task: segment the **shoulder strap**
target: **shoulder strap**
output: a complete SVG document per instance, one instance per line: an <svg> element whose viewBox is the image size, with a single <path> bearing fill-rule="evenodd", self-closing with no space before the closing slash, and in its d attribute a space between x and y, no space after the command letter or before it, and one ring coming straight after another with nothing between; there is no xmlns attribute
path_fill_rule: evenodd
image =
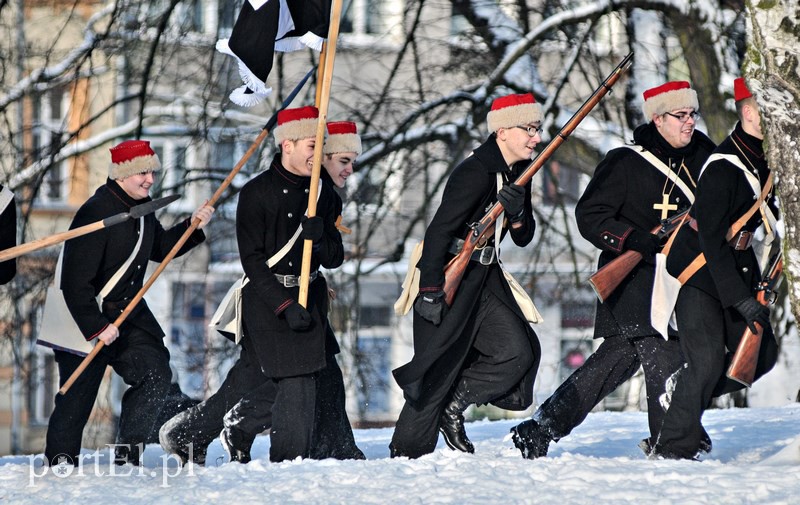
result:
<svg viewBox="0 0 800 505"><path fill-rule="evenodd" d="M757 200L738 220L733 223L726 234L726 240L729 241L736 235L763 203L772 186L774 180L771 172ZM678 281L683 285L701 268L707 263L703 253L700 253L681 273L678 277Z"/></svg>
<svg viewBox="0 0 800 505"><path fill-rule="evenodd" d="M125 262L114 274L104 286L101 290L98 296L100 303L113 289L128 269L134 260L140 250L144 234L144 215L139 218L140 226L140 231L137 242L132 253ZM55 274L55 286L60 289L61 272L63 259L63 246L58 259Z"/></svg>
<svg viewBox="0 0 800 505"><path fill-rule="evenodd" d="M675 180L675 184L684 194L688 198L690 203L693 203L695 198L694 193L680 178L679 174L676 173L661 160L643 147L638 145L625 145L625 146L641 156L670 180Z"/></svg>

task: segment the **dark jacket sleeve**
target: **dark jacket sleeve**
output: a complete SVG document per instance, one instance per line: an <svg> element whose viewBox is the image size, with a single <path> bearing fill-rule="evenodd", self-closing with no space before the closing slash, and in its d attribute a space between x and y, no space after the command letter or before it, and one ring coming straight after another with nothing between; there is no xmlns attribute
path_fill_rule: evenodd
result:
<svg viewBox="0 0 800 505"><path fill-rule="evenodd" d="M106 328L110 322L102 313L97 302L97 279L102 267L104 252L108 244L108 231L102 229L67 241L64 245L60 284L67 307L85 338L90 341ZM107 216L95 206L85 205L78 210L69 229L73 229L98 221Z"/></svg>
<svg viewBox="0 0 800 505"><path fill-rule="evenodd" d="M15 200L13 197L7 206L0 216L0 250L5 250L16 246L16 207ZM11 259L0 263L0 284L5 284L11 281L14 277L16 273L16 259Z"/></svg>
<svg viewBox="0 0 800 505"><path fill-rule="evenodd" d="M488 177L485 171L472 156L456 167L446 183L440 205L425 233L423 252L418 265L420 269L420 290L435 288L441 288L444 282L444 270L451 241L458 235L486 195L487 188L494 188L494 178L487 184Z"/></svg>
<svg viewBox="0 0 800 505"><path fill-rule="evenodd" d="M521 226L514 228L510 222L508 228L514 243L518 246L523 247L529 244L533 238L535 231L536 223L533 215L531 197L531 180L525 186L525 199L522 219L520 220Z"/></svg>
<svg viewBox="0 0 800 505"><path fill-rule="evenodd" d="M322 267L330 269L339 267L343 263L344 257L344 249L341 235L339 231L336 227L336 220L341 213L342 209L342 204L341 199L330 186L321 181L319 182L323 185L321 203L323 203L323 208L318 208L318 214L324 219L324 231L323 236L320 241L314 244L313 252L317 257Z"/></svg>
<svg viewBox="0 0 800 505"><path fill-rule="evenodd" d="M267 309L277 314L283 311L291 302L295 301L290 291L277 281L273 273L266 264L268 259L266 239L268 234L267 226L274 222L276 217L270 210L267 204L267 196L261 189L263 185L256 183L262 181L256 179L244 186L240 192L236 217L236 232L240 258L244 272L256 293Z"/></svg>
<svg viewBox="0 0 800 505"><path fill-rule="evenodd" d="M582 236L600 250L621 253L625 248L625 242L634 228L631 224L620 219L620 211L628 196L627 178L624 163L624 155L615 150L610 152L598 166L593 176L576 207L576 218L578 227Z"/></svg>
<svg viewBox="0 0 800 505"><path fill-rule="evenodd" d="M705 256L710 273L724 307L729 307L738 301L752 294L749 286L737 272L738 268L735 254L752 254L751 250L736 252L727 244L726 235L732 223L741 217L750 205L741 210L732 208L738 191L752 191L739 185L748 184L737 168L724 161L715 161L707 166L704 173L698 182L695 204L695 216L697 221L700 249Z"/></svg>
<svg viewBox="0 0 800 505"><path fill-rule="evenodd" d="M155 227L155 234L154 245L150 259L155 262L159 262L163 261L185 232L191 225L191 217L186 219L167 230L165 230L158 220L151 215L152 219L148 225ZM196 228L179 250L175 257L181 256L205 240L205 234L202 229Z"/></svg>

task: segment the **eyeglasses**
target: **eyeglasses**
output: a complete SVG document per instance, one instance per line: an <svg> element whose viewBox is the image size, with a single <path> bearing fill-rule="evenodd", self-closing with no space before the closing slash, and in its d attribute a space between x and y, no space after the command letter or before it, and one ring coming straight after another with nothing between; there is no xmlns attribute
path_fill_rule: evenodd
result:
<svg viewBox="0 0 800 505"><path fill-rule="evenodd" d="M696 111L688 112L682 112L675 114L667 112L665 114L677 119L679 122L683 123L687 122L689 118L696 120L700 117L700 113Z"/></svg>
<svg viewBox="0 0 800 505"><path fill-rule="evenodd" d="M543 131L543 128L534 126L515 126L515 128L519 128L520 129L525 130L529 137L535 137L538 133L540 136Z"/></svg>

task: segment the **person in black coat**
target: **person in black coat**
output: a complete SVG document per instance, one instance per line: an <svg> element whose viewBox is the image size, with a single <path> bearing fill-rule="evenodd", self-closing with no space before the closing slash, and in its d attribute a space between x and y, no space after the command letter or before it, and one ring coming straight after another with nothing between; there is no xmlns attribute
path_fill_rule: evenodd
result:
<svg viewBox="0 0 800 505"><path fill-rule="evenodd" d="M579 425L599 402L636 373L640 366L644 369L650 436L642 444L650 444L658 433L664 411L658 400L665 392L667 379L684 363L676 338L663 339L650 324L650 302L654 276L655 254L661 249L660 241L649 232L664 220L690 206L694 198L695 185L702 166L715 146L707 136L695 129L698 104L697 96L687 81L669 82L644 92L643 112L648 122L634 130L634 145L611 150L600 163L576 207L576 218L581 235L602 251L598 263L598 269L628 249L642 253L644 261L635 267L608 299L596 306L594 337L604 339L595 352L541 405L532 418L512 429L514 442L524 457L531 459L546 455L550 441L563 438Z"/></svg>
<svg viewBox="0 0 800 505"><path fill-rule="evenodd" d="M667 258L667 271L676 278L696 256L702 253L707 261L681 288L675 308L676 321L686 365L680 372L652 455L657 457L691 459L700 452L704 431L700 420L712 397L742 389L744 385L725 376L725 370L747 326L756 333L755 322L764 329L755 375L756 379L771 369L777 360L778 348L769 320L770 310L755 299L754 291L761 278L761 267L752 246L753 233L763 225L770 243L778 211L773 190L768 193L766 200L732 239L727 240L726 235L732 224L743 216L756 202L770 174L762 144L763 136L758 106L742 79L735 80L735 98L739 121L730 135L719 145L703 170L698 182L696 201L690 212L692 220L681 228Z"/></svg>
<svg viewBox="0 0 800 505"><path fill-rule="evenodd" d="M327 365L316 377L316 408L314 434L310 455L311 459L366 459L363 453L356 445L346 410L346 397L343 375L336 358L340 350L329 321L327 327ZM220 436L223 446L233 460L245 463L251 460L250 449L256 436L272 426L272 408L277 391L274 381L268 381L238 402L224 417L224 428ZM362 149L355 122L339 121L327 123L327 135L323 149L321 183L344 189L347 178L353 173L354 163ZM335 215L341 216L343 204L339 193L335 193Z"/></svg>
<svg viewBox="0 0 800 505"><path fill-rule="evenodd" d="M16 207L14 195L7 187L0 185L0 251L8 249L16 246L17 239L16 216ZM0 262L0 285L8 284L16 275L16 258Z"/></svg>
<svg viewBox="0 0 800 505"><path fill-rule="evenodd" d="M336 194L329 185L320 183L316 217L306 218L318 112L314 106L280 111L273 135L279 150L268 169L244 185L239 195L236 224L239 251L244 271L249 281L242 291L243 332L240 356L229 372L219 390L207 400L168 421L161 429L159 436L162 447L186 460L191 451L203 451L223 427L223 416L245 396L271 381L275 390L271 416L271 437L270 460L275 462L310 456L314 424L317 374L328 365L327 355L338 351L327 335L328 290L325 280L318 272L318 267L335 268L343 263L343 247L341 237L336 227ZM297 302L304 240L313 240L312 260L307 309ZM266 262L289 242L299 228L301 233L290 249L272 268Z"/></svg>
<svg viewBox="0 0 800 505"><path fill-rule="evenodd" d="M148 261L160 262L166 257L196 217L201 223L177 254L182 255L206 239L202 229L210 220L214 208L202 206L189 218L166 231L152 213L143 217L143 231L138 220L133 220L67 241L64 246L60 284L66 304L77 325L87 340L97 339L106 344L65 395L56 394L54 411L50 416L46 438L45 459L51 464L66 462L77 465L83 430L90 414L107 364L129 385L123 397L117 437L116 462L139 464L140 451L155 431L171 387L169 353L163 341L164 333L144 300L140 301L118 329L113 323L143 286ZM112 148L109 178L78 210L70 228L77 228L129 210L134 206L150 200L149 191L161 166L157 156L146 141L128 140ZM64 349L54 349L61 385L70 377L84 357ZM102 288L132 254L141 233L141 246L132 263L99 307L96 299Z"/></svg>
<svg viewBox="0 0 800 505"><path fill-rule="evenodd" d="M529 164L534 148L540 141L542 110L530 93L496 98L488 115L489 138L453 170L446 184L440 205L425 234L423 252L418 265L420 271L419 294L414 303L414 356L409 363L393 371L395 379L404 392L405 402L397 422L390 446L390 456L419 457L434 450L440 430L449 448L471 453L475 449L465 433L463 412L469 405L491 403L501 408L523 410L532 403L533 384L541 353L538 339L515 300L497 260L494 235L488 237L484 247L473 254L451 306L447 306L443 289L445 265L458 251L471 223L480 220L494 203L499 201L503 205L505 219L499 219L497 225L502 227L502 235L509 234L516 245L524 246L532 240L535 228L530 197L530 180L524 187L513 183ZM502 185L498 192L498 177Z"/></svg>

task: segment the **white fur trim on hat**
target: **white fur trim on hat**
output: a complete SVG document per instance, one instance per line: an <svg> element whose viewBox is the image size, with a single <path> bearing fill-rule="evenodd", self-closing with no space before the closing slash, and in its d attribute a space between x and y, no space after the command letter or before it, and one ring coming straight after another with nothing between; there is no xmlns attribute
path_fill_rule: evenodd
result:
<svg viewBox="0 0 800 505"><path fill-rule="evenodd" d="M316 132L318 124L318 118L306 118L298 120L290 121L274 128L274 133L275 145L280 148L281 144L284 140L297 140L310 137L316 137Z"/></svg>
<svg viewBox="0 0 800 505"><path fill-rule="evenodd" d="M155 153L151 155L139 156L129 160L118 163L111 163L109 166L109 178L114 179L123 179L135 175L147 172L153 172L160 171L162 168L158 157Z"/></svg>
<svg viewBox="0 0 800 505"><path fill-rule="evenodd" d="M673 90L661 93L644 101L642 108L646 121L651 121L654 115L661 115L674 110L685 108L699 109L699 104L697 94L695 90L690 88Z"/></svg>
<svg viewBox="0 0 800 505"><path fill-rule="evenodd" d="M323 147L323 154L329 154L350 152L354 152L358 155L360 155L362 151L362 146L360 136L357 134L329 134Z"/></svg>
<svg viewBox="0 0 800 505"><path fill-rule="evenodd" d="M543 121L543 113L540 103L524 103L490 111L487 115L487 121L489 132L493 133L502 128L509 128Z"/></svg>

